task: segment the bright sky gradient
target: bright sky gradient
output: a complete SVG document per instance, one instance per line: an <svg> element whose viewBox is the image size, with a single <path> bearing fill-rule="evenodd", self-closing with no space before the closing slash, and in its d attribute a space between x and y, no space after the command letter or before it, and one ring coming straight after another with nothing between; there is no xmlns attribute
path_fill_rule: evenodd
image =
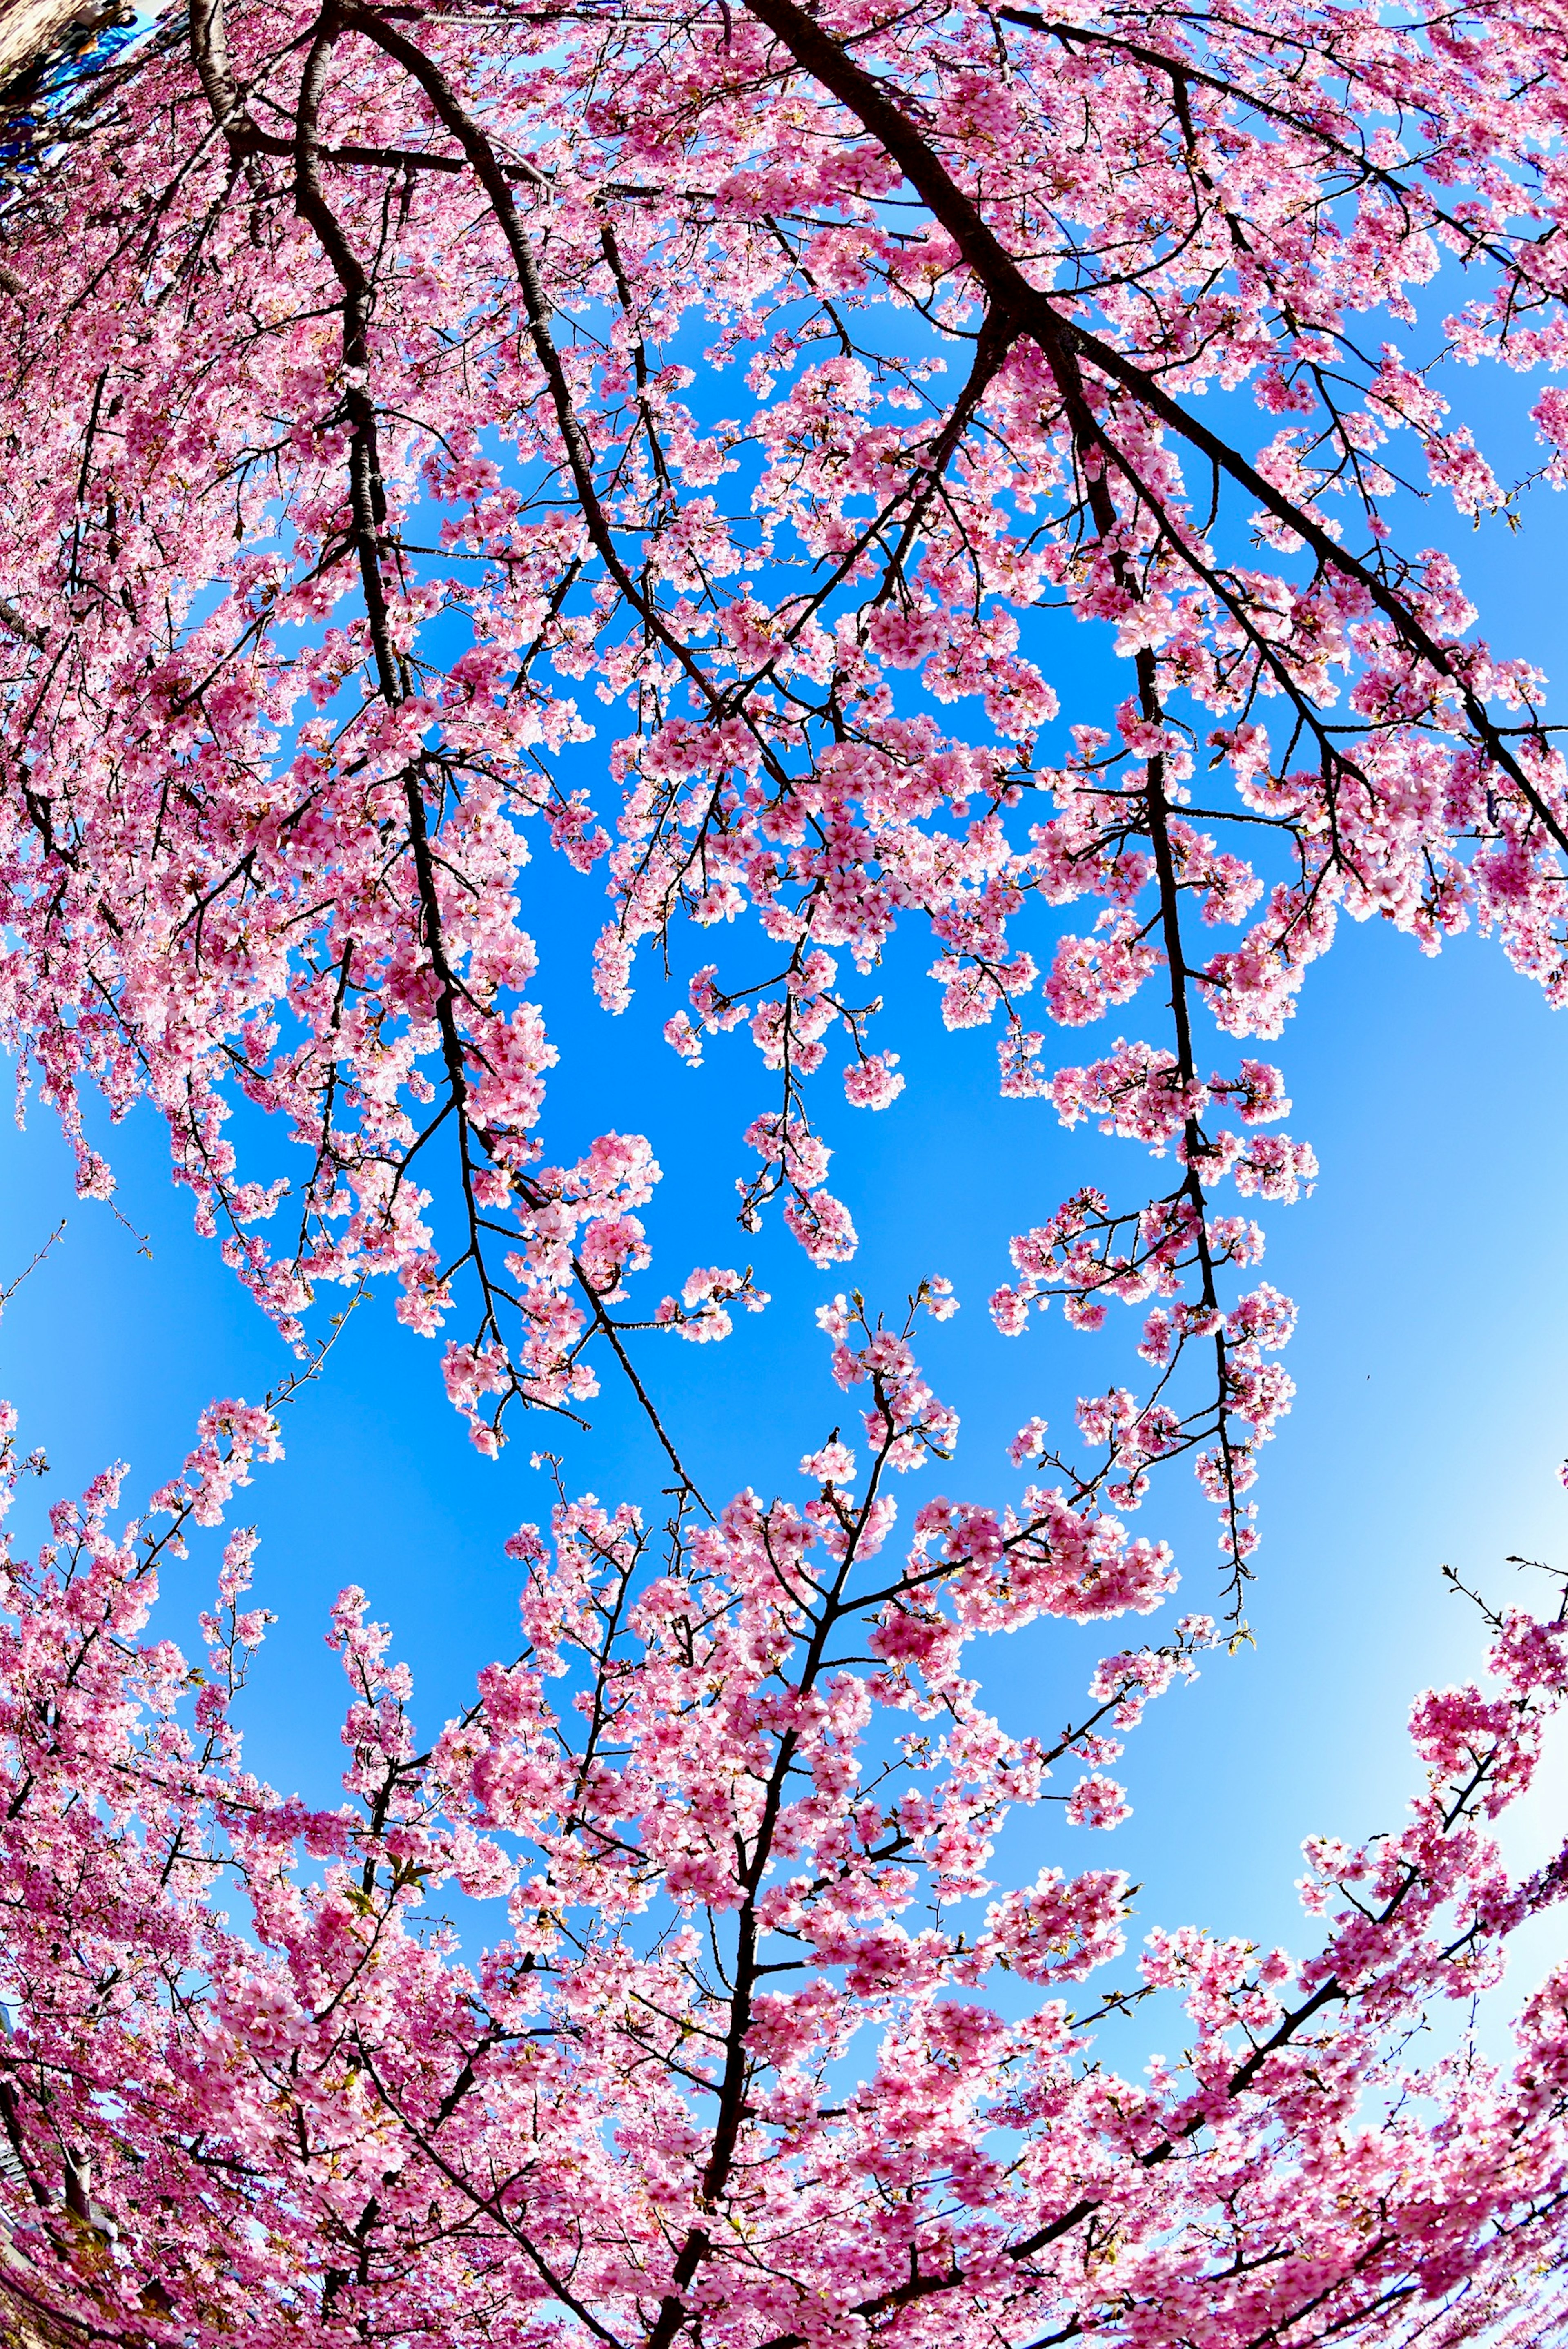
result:
<svg viewBox="0 0 1568 2349"><path fill-rule="evenodd" d="M1005 1870L1015 1881L1044 1860L1129 1867L1146 1918L1303 1942L1292 1890L1303 1834L1392 1825L1412 1782L1403 1714L1418 1687L1474 1669L1481 1627L1439 1582L1440 1561L1511 1599L1511 1551L1568 1561L1568 1503L1556 1472L1568 1441L1568 1254L1562 1233L1568 1128L1568 1030L1490 942L1468 936L1434 963L1388 930L1344 928L1277 1049L1295 1104L1288 1131L1315 1143L1324 1172L1312 1200L1267 1213L1266 1277L1296 1298L1302 1328L1286 1358L1300 1397L1262 1466L1255 1651L1212 1663L1196 1688L1156 1705L1120 1767L1136 1807L1130 1825L1100 1842L1047 1811L1019 1826ZM892 1006L879 1041L900 1051L909 1089L887 1112L827 1112L832 1178L861 1232L861 1257L836 1279L815 1274L775 1222L753 1243L732 1222L743 1127L771 1088L744 1036L688 1073L659 1038L683 995L643 965L632 1012L614 1022L593 1007L584 978L603 888L546 856L531 867L523 916L544 949L540 992L562 1055L546 1108L547 1154L570 1158L607 1124L647 1133L665 1174L647 1219L655 1248L648 1305L697 1263L754 1260L774 1303L720 1348L646 1342L644 1371L712 1498L747 1484L803 1495L797 1462L855 1406L830 1385L811 1308L849 1284L892 1313L923 1273L953 1278L964 1310L921 1342L936 1390L964 1414L959 1458L905 1491L993 1498L1019 1489L1001 1447L1032 1411L1065 1428L1073 1394L1124 1374L1136 1322L1123 1311L1105 1339L1074 1338L1054 1313L1019 1341L996 1335L985 1300L1006 1273L1006 1239L1104 1169L1122 1195L1141 1195L1137 1148L1061 1133L1050 1104L998 1099L993 1033L944 1034L925 943L910 930L879 980ZM623 1395L606 1391L592 1434L521 1420L499 1464L480 1458L441 1395L438 1349L401 1330L381 1295L360 1309L322 1379L286 1414L286 1463L261 1473L238 1513L262 1528L256 1597L279 1613L247 1706L253 1764L277 1784L330 1796L342 1678L322 1639L332 1594L360 1581L416 1671L418 1717L430 1732L468 1697L480 1665L516 1648L514 1574L500 1545L518 1521L548 1516L550 1486L528 1464L532 1441L563 1451L569 1488L657 1506L659 1459ZM45 1492L74 1491L108 1457L129 1461L131 1505L179 1466L201 1407L217 1392L259 1398L288 1360L168 1183L163 1134L144 1109L109 1143L124 1216L151 1240L151 1261L107 1207L71 1201L67 1155L45 1111L0 1145L1 1283L17 1273L65 1209L67 1236L5 1309L0 1383L54 1468ZM1457 553L1489 638L1568 680L1563 569L1568 506L1535 492L1518 535L1433 514L1420 531ZM1050 1625L978 1651L987 1692L1012 1728L1056 1728L1115 1631ZM1216 1603L1213 1518L1181 1469L1158 1478L1137 1528L1176 1542L1187 1607ZM1102 716L1127 688L1085 630L1061 643L1064 719ZM1561 1754L1511 1831L1517 1854L1544 1847L1565 1793ZM171 1632L188 1638L216 1555L210 1542L168 1578ZM1154 1019L1153 1002L1047 1048L1075 1061ZM1518 386L1470 379L1481 426L1525 405Z"/></svg>

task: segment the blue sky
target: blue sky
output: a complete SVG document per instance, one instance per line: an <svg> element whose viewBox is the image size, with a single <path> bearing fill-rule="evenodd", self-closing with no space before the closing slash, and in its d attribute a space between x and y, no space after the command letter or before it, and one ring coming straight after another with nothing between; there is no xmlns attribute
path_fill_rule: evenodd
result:
<svg viewBox="0 0 1568 2349"><path fill-rule="evenodd" d="M1155 1708L1125 1758L1135 1817L1112 1839L1065 1829L1053 1811L1021 1830L1011 1866L1122 1864L1140 1880L1145 1918L1303 1940L1291 1888L1305 1832L1359 1834L1395 1820L1412 1778L1403 1716L1417 1688L1473 1669L1480 1626L1439 1579L1442 1561L1511 1599L1511 1551L1568 1562L1568 1501L1555 1473L1568 1444L1563 1333L1567 1323L1565 1026L1489 942L1468 936L1434 962L1384 927L1345 927L1277 1050L1295 1103L1288 1130L1315 1144L1323 1175L1309 1202L1269 1214L1266 1276L1298 1299L1302 1327L1287 1358L1300 1397L1263 1464L1256 1644ZM1145 1175L1136 1149L1062 1133L1048 1105L998 1099L993 1033L944 1033L925 942L911 933L877 981L910 1086L888 1112L832 1112L833 1176L863 1239L852 1268L817 1276L775 1222L752 1242L732 1222L742 1127L772 1090L744 1037L687 1073L658 1037L676 1004L646 965L631 1013L611 1022L587 995L586 952L603 914L602 877L581 882L546 856L525 875L524 917L545 950L540 989L563 1056L546 1112L550 1154L568 1157L605 1125L648 1133L665 1175L650 1212L655 1298L698 1262L752 1260L775 1302L721 1348L657 1347L649 1375L710 1492L799 1490L797 1461L842 1415L811 1308L851 1280L890 1311L925 1272L954 1279L964 1310L923 1343L936 1386L964 1414L962 1447L941 1486L978 1499L1016 1490L1001 1446L1033 1410L1063 1424L1074 1392L1126 1373L1130 1319L1113 1343L1070 1338L1054 1314L1018 1342L996 1335L984 1301L1006 1271L1006 1241L1101 1167L1135 1197ZM254 1764L281 1785L330 1792L342 1682L322 1638L331 1595L358 1580L412 1664L428 1727L466 1701L478 1666L515 1645L515 1586L501 1538L550 1504L529 1443L560 1444L572 1488L656 1504L659 1462L620 1394L605 1393L591 1437L520 1424L499 1464L479 1458L440 1394L438 1349L402 1331L379 1295L351 1323L325 1377L287 1414L285 1464L261 1473L241 1513L262 1528L256 1596L279 1613L247 1713ZM110 1143L124 1215L151 1239L150 1261L107 1208L71 1200L67 1158L44 1111L0 1143L0 1283L15 1274L65 1210L68 1231L0 1321L0 1384L54 1465L48 1491L77 1489L108 1457L129 1460L133 1496L170 1474L213 1393L259 1394L287 1365L282 1348L190 1223L189 1196L170 1186L161 1130L139 1111ZM1520 535L1431 515L1428 533L1454 547L1491 640L1568 676L1560 581L1566 506L1536 492ZM986 1687L1012 1727L1054 1729L1114 1635L1051 1625L980 1651ZM1187 1606L1214 1604L1217 1560L1212 1516L1181 1470L1150 1496L1138 1527L1176 1542ZM1511 1837L1522 1859L1561 1826L1562 1748ZM1128 689L1087 638L1070 664L1081 717ZM1059 1059L1085 1059L1114 1032L1161 1034L1151 997L1060 1047ZM207 1592L211 1549L169 1576L171 1629L184 1634ZM1517 386L1461 378L1486 415L1522 406Z"/></svg>

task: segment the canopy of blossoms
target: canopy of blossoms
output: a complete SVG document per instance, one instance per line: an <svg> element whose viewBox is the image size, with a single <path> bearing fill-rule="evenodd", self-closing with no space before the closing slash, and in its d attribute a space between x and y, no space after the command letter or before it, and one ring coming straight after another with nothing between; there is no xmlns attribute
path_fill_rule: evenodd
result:
<svg viewBox="0 0 1568 2349"><path fill-rule="evenodd" d="M1108 1770L1146 1704L1243 1620L1258 1450L1289 1404L1290 1301L1259 1276L1262 1212L1315 1174L1270 1048L1342 918L1389 920L1429 952L1473 923L1557 1004L1568 997L1568 780L1532 667L1489 644L1418 501L1507 512L1517 492L1449 409L1441 359L1530 372L1540 472L1566 484L1568 19L1559 0L1406 15L1374 5L1140 6L596 0L193 0L99 63L14 152L0 211L0 1036L73 1143L83 1194L113 1189L96 1116L155 1104L202 1230L304 1358L316 1300L387 1283L485 1451L526 1411L573 1411L624 1375L675 1469L670 1524L562 1494L552 1531L518 1534L524 1647L428 1747L357 1592L333 1618L352 1685L345 1807L315 1811L247 1775L230 1708L263 1627L232 1533L200 1667L145 1630L161 1563L279 1441L270 1410L215 1403L184 1474L127 1526L107 1475L9 1577L0 1680L0 1985L17 2014L0 2067L11 2287L75 2337L215 2347L221 2337L761 2349L844 2344L1546 2343L1563 2313L1566 1973L1523 2004L1512 2065L1411 2052L1416 2023L1493 1982L1509 1934L1561 1898L1563 1865L1511 1878L1492 1838L1565 1684L1562 1620L1488 1611L1490 1682L1417 1704L1421 1789L1405 1824L1365 1847L1311 1847L1305 1958L1171 1930L1122 1961L1130 1890L1113 1869L1006 1887L990 1874L1004 1816L1070 1764L1069 1820L1113 1826L1125 1803ZM917 1368L913 1316L952 1306L935 1281L889 1327L848 1296L821 1316L860 1432L809 1456L807 1501L707 1506L685 1469L642 1333L712 1340L766 1303L728 1232L669 1295L642 1294L656 1155L603 1083L598 1136L553 1140L530 906L561 861L603 895L593 982L608 1013L678 968L670 1066L724 1052L750 1092L732 1134L741 1225L778 1216L820 1268L856 1255L827 1138L905 1084L878 1026L882 959L900 925L926 937L946 1023L994 1030L1002 1089L1142 1147L1120 1192L1083 1185L997 1244L996 1323L1015 1334L1054 1300L1079 1331L1133 1307L1136 1381L1084 1394L1072 1451L1023 1426L1011 1506L892 1493L951 1454L955 1423ZM1169 1548L1126 1522L1182 1458L1221 1516L1219 1613L1107 1656L1059 1738L1013 1738L984 1710L965 1651L978 1632L1156 1612L1175 1588ZM1089 2051L1105 2013L1178 1992L1188 2050L1131 2083ZM1063 726L1047 650L1078 623L1114 647L1122 681L1093 721ZM418 1914L444 1883L506 1912L485 1954ZM1078 1065L1054 1033L1117 1017Z"/></svg>

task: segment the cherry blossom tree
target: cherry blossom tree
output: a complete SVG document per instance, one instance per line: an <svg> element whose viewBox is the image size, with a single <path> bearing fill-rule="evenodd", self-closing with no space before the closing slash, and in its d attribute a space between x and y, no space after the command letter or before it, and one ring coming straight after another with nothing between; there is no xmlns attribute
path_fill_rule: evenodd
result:
<svg viewBox="0 0 1568 2349"><path fill-rule="evenodd" d="M128 1526L107 1475L7 1578L1 1709L6 2288L72 2338L203 2345L229 2336L782 2349L835 2342L1542 2343L1562 2320L1568 1973L1524 2003L1511 2066L1488 2065L1462 2032L1422 2061L1412 2030L1495 1982L1509 1936L1562 1897L1563 1864L1511 1878L1491 1823L1525 1787L1565 1672L1563 1621L1487 1609L1491 1685L1426 1695L1412 1718L1425 1783L1404 1826L1364 1847L1309 1847L1307 1956L1161 1929L1123 1966L1130 1888L1115 1869L994 1879L1003 1820L1068 1764L1068 1823L1112 1827L1126 1807L1110 1769L1144 1708L1242 1621L1257 1450L1289 1403L1290 1302L1261 1279L1254 1201L1288 1203L1315 1173L1266 1043L1344 916L1388 919L1429 952L1473 921L1558 1003L1567 992L1568 782L1530 665L1488 646L1419 502L1511 516L1521 487L1450 413L1442 361L1550 372L1566 361L1562 6L1026 7L193 0L97 69L14 160L0 219L3 1030L19 1071L64 1123L85 1195L112 1191L94 1119L155 1104L202 1229L312 1370L314 1299L392 1278L404 1322L446 1338L446 1389L488 1451L515 1410L582 1411L607 1363L630 1381L671 1461L670 1522L561 1493L552 1530L519 1533L524 1649L428 1746L357 1591L333 1616L352 1689L345 1807L281 1798L245 1770L232 1708L265 1620L245 1604L252 1537L230 1535L200 1667L146 1630L162 1568L279 1442L270 1410L214 1404L183 1475ZM955 1423L918 1371L913 1316L953 1302L934 1281L892 1329L846 1296L821 1317L864 1431L808 1457L809 1500L707 1504L659 1409L640 1332L709 1340L768 1301L726 1235L672 1295L639 1303L656 1139L606 1128L551 1144L529 892L551 857L606 895L593 980L607 1013L675 969L674 1055L758 1050L765 1075L734 1144L745 1231L775 1212L820 1268L855 1254L812 1082L837 1047L847 1114L898 1095L875 976L900 921L928 926L946 1023L995 1029L1001 1087L1151 1152L1151 1183L1044 1201L991 1308L1012 1334L1056 1299L1079 1330L1136 1307L1139 1382L1084 1394L1075 1453L1023 1426L1011 1506L926 1499L899 1531L894 1480L951 1453ZM1105 1658L1059 1737L1013 1737L984 1711L965 1652L976 1634L1157 1611L1175 1588L1167 1546L1128 1530L1158 1464L1187 1457L1222 1516L1220 1612ZM1051 647L1078 623L1114 649L1124 688L1064 724ZM1187 2052L1126 2079L1094 2038L1164 1999ZM1046 1040L1144 997L1151 1028L1059 1067ZM420 1922L442 1886L507 1907L499 1939ZM1544 477L1568 483L1568 393L1532 405Z"/></svg>
<svg viewBox="0 0 1568 2349"><path fill-rule="evenodd" d="M85 1098L157 1103L203 1228L293 1340L318 1290L387 1272L414 1328L447 1324L446 1383L487 1446L510 1403L580 1406L629 1322L708 1339L762 1297L722 1260L629 1313L655 1158L618 1129L550 1164L540 1123L555 1050L530 1000L529 859L557 854L609 889L595 984L614 1011L649 947L680 957L686 924L737 926L665 1030L687 1061L747 1026L770 1075L737 1149L745 1225L774 1206L819 1265L855 1250L810 1087L837 1033L847 1102L876 1111L903 1082L876 1035L873 973L900 917L929 925L947 1023L998 1027L1002 1084L1162 1154L1170 1187L1043 1202L993 1309L1010 1331L1055 1297L1080 1328L1117 1299L1145 1306L1142 1383L1090 1397L1090 1454L1054 1461L1074 1492L1136 1503L1156 1462L1190 1454L1222 1511L1233 1601L1248 1568L1253 1453L1288 1402L1284 1300L1234 1290L1263 1235L1225 1199L1289 1201L1315 1172L1311 1148L1271 1130L1289 1108L1282 1073L1246 1048L1275 1035L1342 916L1391 919L1429 950L1473 920L1558 1000L1563 987L1564 778L1529 666L1481 643L1450 559L1398 537L1418 492L1480 516L1511 498L1418 351L1420 298L1441 358L1562 365L1561 26L1511 5L1398 23L1361 6L1215 12L846 7L231 6L199 1L97 77L14 185L4 220L8 465L0 523L9 717L3 808L6 1037L74 1141L84 1191L109 1186ZM1126 665L1126 694L1064 734L1029 614L1099 623ZM1044 1040L1153 992L1154 1032L1054 1068ZM280 1122L286 1171L246 1166L224 1128L242 1102ZM1568 396L1547 388L1532 408L1552 479L1567 479Z"/></svg>
<svg viewBox="0 0 1568 2349"><path fill-rule="evenodd" d="M1305 1958L1191 1929L1154 1930L1127 1961L1128 1878L1102 1867L1001 1889L989 1872L1006 1817L1068 1766L1068 1821L1113 1826L1126 1805L1107 1770L1144 1711L1213 1640L1204 1617L1099 1661L1078 1718L1053 1738L1011 1735L982 1708L965 1651L977 1634L1154 1610L1170 1591L1169 1557L1051 1491L1006 1513L932 1498L896 1543L891 1483L950 1446L952 1417L921 1375L910 1337L827 1308L835 1377L865 1402L862 1462L838 1436L801 1464L812 1497L676 1511L665 1528L563 1492L548 1535L525 1525L507 1545L522 1576L522 1651L480 1674L476 1702L426 1745L413 1726L410 1676L352 1588L332 1615L350 1686L343 1806L283 1800L245 1769L232 1709L268 1619L244 1605L254 1536L229 1536L200 1668L145 1629L162 1566L278 1445L270 1413L221 1403L150 1518L116 1527L119 1470L51 1512L52 1540L7 1571L0 1654L0 1784L6 1797L0 1970L19 2017L0 2073L9 2253L0 2282L65 2339L155 2344L255 2341L803 2344L845 2341L1264 2344L1339 2341L1544 2344L1568 2310L1568 1965L1524 2004L1511 2065L1488 2065L1468 2039L1422 2061L1411 2025L1495 1982L1509 1934L1563 1898L1565 1862L1511 1879L1491 1823L1531 1783L1544 1720L1568 1692L1568 1623L1488 1610L1491 1683L1427 1694L1411 1717L1425 1782L1402 1826L1363 1846L1313 1840L1301 1891L1320 1938ZM1088 2047L1140 2001L1164 1994L1187 2050L1128 2078ZM506 1913L482 1956L420 1910L447 1886Z"/></svg>

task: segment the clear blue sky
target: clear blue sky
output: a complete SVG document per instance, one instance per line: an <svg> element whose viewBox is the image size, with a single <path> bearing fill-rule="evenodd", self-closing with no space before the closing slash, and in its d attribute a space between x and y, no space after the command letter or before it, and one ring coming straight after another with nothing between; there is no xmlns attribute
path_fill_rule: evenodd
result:
<svg viewBox="0 0 1568 2349"><path fill-rule="evenodd" d="M1268 1276L1299 1300L1302 1329L1287 1357L1300 1398L1264 1462L1255 1651L1212 1663L1197 1687L1156 1707L1125 1759L1136 1816L1114 1839L1072 1833L1051 1813L1022 1831L1012 1865L1119 1863L1141 1879L1143 1914L1302 1942L1291 1886L1309 1829L1354 1835L1395 1820L1411 1779L1403 1714L1418 1686L1471 1670L1480 1626L1439 1581L1440 1561L1511 1597L1509 1551L1568 1560L1568 1502L1555 1473L1568 1444L1564 1197L1568 1031L1490 942L1468 936L1434 963L1385 928L1345 928L1278 1049L1295 1105L1288 1130L1315 1143L1324 1172L1309 1203L1270 1214ZM796 1463L842 1413L810 1308L850 1280L889 1309L927 1271L955 1280L964 1310L924 1341L937 1389L963 1412L964 1439L944 1486L979 1499L1016 1489L1000 1447L1032 1410L1064 1423L1073 1392L1126 1371L1129 1319L1109 1343L1069 1338L1054 1313L1022 1342L995 1333L985 1299L1006 1272L1005 1240L1104 1164L1125 1193L1143 1179L1135 1150L1062 1134L1048 1106L998 1100L993 1034L942 1031L927 942L909 934L882 979L909 1090L887 1113L832 1112L833 1178L863 1237L854 1267L818 1277L775 1223L752 1243L732 1223L741 1126L771 1089L744 1037L688 1074L658 1038L676 1003L645 966L632 1012L612 1022L592 1005L584 972L603 887L545 857L526 875L525 916L546 951L541 991L563 1054L546 1115L551 1155L570 1155L605 1124L648 1133L665 1174L651 1212L655 1298L698 1262L753 1259L774 1304L722 1347L660 1346L649 1374L710 1491L799 1489ZM288 1413L285 1464L261 1473L241 1512L262 1527L256 1595L279 1613L248 1713L253 1764L279 1784L330 1791L342 1682L321 1638L331 1595L359 1580L416 1670L420 1716L429 1728L467 1699L478 1666L515 1646L514 1575L500 1548L506 1531L550 1505L529 1442L562 1442L573 1487L656 1504L658 1462L618 1393L603 1397L591 1438L521 1424L499 1464L479 1458L440 1394L438 1349L400 1330L380 1295L352 1323L325 1379ZM67 1161L46 1112L0 1143L4 1281L22 1267L65 1206L68 1233L0 1322L0 1384L56 1468L48 1490L76 1490L107 1457L129 1459L134 1496L176 1468L213 1393L259 1394L287 1365L282 1349L190 1223L188 1195L170 1188L160 1129L139 1112L110 1143L125 1215L152 1238L150 1263L108 1209L70 1200ZM1433 514L1427 531L1459 554L1491 640L1568 678L1561 582L1568 504L1537 492L1519 537ZM1012 1726L1054 1728L1112 1635L1047 1626L981 1654L987 1687ZM1176 1541L1188 1606L1214 1603L1212 1519L1177 1471L1139 1520ZM1521 1855L1562 1828L1562 1750L1514 1838ZM170 1576L171 1628L184 1637L207 1593L211 1547ZM1082 645L1074 657L1078 695L1125 691ZM1154 993L1103 1032L1160 1033ZM1519 389L1466 378L1483 412ZM1061 1059L1088 1058L1101 1031L1061 1039Z"/></svg>

